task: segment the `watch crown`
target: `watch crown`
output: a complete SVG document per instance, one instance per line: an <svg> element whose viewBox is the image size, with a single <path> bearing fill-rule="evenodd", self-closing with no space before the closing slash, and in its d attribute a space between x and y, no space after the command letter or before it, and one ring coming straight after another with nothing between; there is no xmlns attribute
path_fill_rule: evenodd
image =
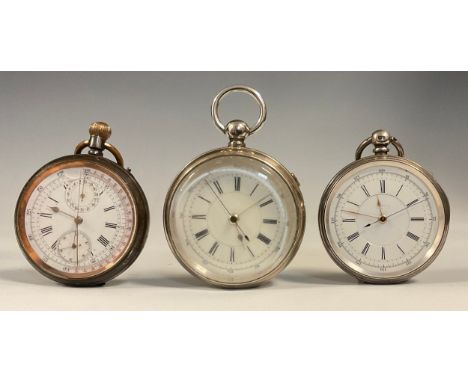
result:
<svg viewBox="0 0 468 382"><path fill-rule="evenodd" d="M91 136L99 136L104 143L111 135L112 131L110 127L107 123L103 122L94 122L90 125L89 130L90 137Z"/></svg>

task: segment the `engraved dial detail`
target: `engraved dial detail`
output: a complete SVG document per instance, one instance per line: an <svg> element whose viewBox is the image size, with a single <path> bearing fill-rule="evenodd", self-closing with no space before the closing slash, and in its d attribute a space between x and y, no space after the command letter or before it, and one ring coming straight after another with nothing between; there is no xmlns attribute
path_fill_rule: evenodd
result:
<svg viewBox="0 0 468 382"><path fill-rule="evenodd" d="M24 225L29 244L35 253L47 267L73 277L80 277L100 273L117 262L124 253L132 238L134 227L134 208L127 190L123 187L121 181L110 174L97 168L79 167L67 167L56 171L51 171L42 178L31 193L27 202Z"/></svg>
<svg viewBox="0 0 468 382"><path fill-rule="evenodd" d="M444 227L444 212L442 208L441 196L427 178L410 166L402 163L394 164L390 161L376 161L356 168L346 173L331 191L325 215L327 236L340 263L357 273L376 278L396 278L408 274L424 264L433 252L433 247L437 245Z"/></svg>
<svg viewBox="0 0 468 382"><path fill-rule="evenodd" d="M228 157L209 161L198 167L181 183L171 204L169 229L181 261L191 271L217 283L233 284L250 282L266 275L275 270L288 255L296 235L297 219L296 207L292 194L284 180L273 170L261 162L243 157L233 158Z"/></svg>

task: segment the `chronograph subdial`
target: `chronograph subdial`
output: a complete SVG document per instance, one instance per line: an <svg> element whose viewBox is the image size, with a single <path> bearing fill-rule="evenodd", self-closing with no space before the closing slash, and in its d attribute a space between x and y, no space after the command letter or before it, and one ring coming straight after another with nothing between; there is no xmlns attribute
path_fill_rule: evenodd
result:
<svg viewBox="0 0 468 382"><path fill-rule="evenodd" d="M94 209L99 202L101 192L99 191L99 187L85 174L74 180L69 181L65 186L65 197L67 205L73 210L79 213L85 213Z"/></svg>
<svg viewBox="0 0 468 382"><path fill-rule="evenodd" d="M89 238L85 233L80 230L74 230L65 233L57 239L55 246L58 256L62 258L65 262L71 266L78 267L82 264L89 262L89 259L93 256L91 240Z"/></svg>

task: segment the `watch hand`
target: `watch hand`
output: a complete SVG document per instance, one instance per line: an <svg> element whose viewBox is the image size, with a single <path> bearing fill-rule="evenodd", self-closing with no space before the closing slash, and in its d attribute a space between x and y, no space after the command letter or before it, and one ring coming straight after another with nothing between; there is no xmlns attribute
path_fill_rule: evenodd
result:
<svg viewBox="0 0 468 382"><path fill-rule="evenodd" d="M341 210L344 212L354 214L370 217L375 218L377 218L375 219L379 218L379 217L371 215L365 214L358 212L351 211L347 210Z"/></svg>
<svg viewBox="0 0 468 382"><path fill-rule="evenodd" d="M239 216L251 208L259 203L264 199L271 195L272 194L269 194L265 195L265 196L261 198L257 201L249 206L239 213L238 212L238 216Z"/></svg>
<svg viewBox="0 0 468 382"><path fill-rule="evenodd" d="M381 216L384 216L382 209L382 206L378 195L376 195L377 199L377 205L379 209Z"/></svg>
<svg viewBox="0 0 468 382"><path fill-rule="evenodd" d="M247 241L251 241L250 240L249 238L241 228L237 222L234 224L236 224L236 228L237 228L241 235L240 236L242 239L242 235Z"/></svg>
<svg viewBox="0 0 468 382"><path fill-rule="evenodd" d="M233 216L227 208L219 197L214 190L213 190L208 181L204 180L212 192L219 201L227 213L231 216Z"/></svg>
<svg viewBox="0 0 468 382"><path fill-rule="evenodd" d="M408 209L425 201L427 201L427 198L424 199L408 206L394 213L393 213L386 217L387 219L399 213Z"/></svg>
<svg viewBox="0 0 468 382"><path fill-rule="evenodd" d="M56 206L50 207L51 206L47 207L52 210L55 213L60 213L74 219L74 220L76 224L80 224L84 221L83 220L80 216L76 217L68 213L61 210L60 209L60 208Z"/></svg>

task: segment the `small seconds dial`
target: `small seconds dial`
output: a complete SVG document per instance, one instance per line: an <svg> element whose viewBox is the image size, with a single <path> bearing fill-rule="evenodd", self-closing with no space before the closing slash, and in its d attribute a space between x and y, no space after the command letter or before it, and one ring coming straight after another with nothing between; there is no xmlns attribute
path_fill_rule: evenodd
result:
<svg viewBox="0 0 468 382"><path fill-rule="evenodd" d="M401 165L395 166L382 163L374 163L354 170L343 177L332 194L327 219L327 230L336 253L341 261L356 271L373 277L399 276L410 272L423 264L427 259L426 255L436 239L441 227L439 223L440 218L437 206L436 194L433 188L420 176Z"/></svg>
<svg viewBox="0 0 468 382"><path fill-rule="evenodd" d="M96 274L104 270L117 261L124 252L132 236L134 221L134 211L127 192L117 180L100 169L83 167L69 167L47 175L40 182L32 193L26 206L25 227L28 240L35 252L48 267L71 276L75 275Z"/></svg>

